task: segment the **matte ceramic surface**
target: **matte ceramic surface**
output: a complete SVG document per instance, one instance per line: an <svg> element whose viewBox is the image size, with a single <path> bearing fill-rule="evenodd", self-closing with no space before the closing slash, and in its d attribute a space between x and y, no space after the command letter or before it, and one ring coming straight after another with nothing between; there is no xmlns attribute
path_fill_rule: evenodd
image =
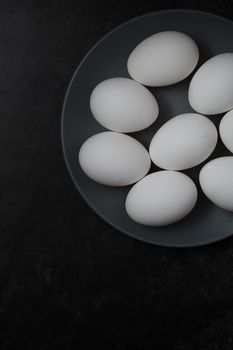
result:
<svg viewBox="0 0 233 350"><path fill-rule="evenodd" d="M125 199L131 186L120 188L112 188L95 183L82 172L78 162L78 152L82 143L90 136L106 130L96 122L90 111L89 101L92 90L97 84L106 79L114 77L129 77L127 70L127 60L130 53L137 44L147 37L159 31L174 30L184 32L192 37L196 42L200 51L200 58L197 68L205 61L211 57L220 53L233 51L233 23L218 16L197 11L175 10L169 10L149 14L134 19L120 26L111 32L96 44L79 65L70 83L64 103L62 119L62 142L65 159L72 178L77 188L88 203L100 216L114 227L130 236L143 241L164 246L179 247L188 247L208 244L225 238L233 234L233 213L222 210L210 202L203 194L198 183L199 172L203 165L210 159L230 154L220 141L214 152L208 160L200 165L184 172L192 178L197 186L199 194L198 201L193 211L186 218L175 224L160 228L145 226L133 222L128 216L125 209ZM171 86L159 88L149 88L155 96L159 104L160 112L158 118L155 123L145 130L130 134L144 144L148 148L151 138L160 126L175 115L193 111L188 102L188 87L195 70L189 77L181 82ZM218 128L221 116L222 115L210 117ZM159 170L154 165L150 171Z"/></svg>

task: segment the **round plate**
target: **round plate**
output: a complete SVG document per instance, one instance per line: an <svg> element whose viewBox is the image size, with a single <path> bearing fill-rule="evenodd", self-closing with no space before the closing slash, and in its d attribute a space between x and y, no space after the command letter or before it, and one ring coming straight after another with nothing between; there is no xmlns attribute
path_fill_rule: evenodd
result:
<svg viewBox="0 0 233 350"><path fill-rule="evenodd" d="M77 188L87 202L95 211L102 218L117 229L137 239L158 245L174 247L188 247L208 244L225 238L233 234L233 213L222 210L206 199L202 193L198 181L198 175L202 165L184 172L194 180L198 187L199 197L196 207L185 219L175 224L165 227L152 227L140 225L132 221L128 216L125 209L125 200L130 187L114 188L101 185L94 182L85 175L80 168L78 161L78 152L82 143L90 136L106 130L96 122L90 111L89 101L92 90L99 82L112 77L129 77L127 70L127 59L130 53L138 43L147 37L157 32L169 30L181 31L191 36L197 42L200 52L200 59L198 66L210 57L220 53L233 51L233 22L218 16L198 11L178 10L169 10L148 14L134 19L114 29L94 46L82 61L75 72L68 88L64 104L62 118L62 143L66 163L72 178ZM192 75L180 83L171 86L159 88L150 88L151 92L155 95L160 107L160 113L156 122L145 130L130 134L148 147L149 143L153 135L160 126L175 115L192 111L187 99L188 86ZM221 155L229 154L220 142L211 158ZM221 116L210 117L218 127ZM152 167L151 172L157 169Z"/></svg>

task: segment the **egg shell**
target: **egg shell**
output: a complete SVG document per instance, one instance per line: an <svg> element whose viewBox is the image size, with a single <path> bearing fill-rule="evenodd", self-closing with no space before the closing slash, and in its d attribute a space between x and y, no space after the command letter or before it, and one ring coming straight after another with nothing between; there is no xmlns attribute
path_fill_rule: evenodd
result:
<svg viewBox="0 0 233 350"><path fill-rule="evenodd" d="M190 104L194 110L202 114L211 115L223 113L233 108L233 53L225 53L213 57L207 61L197 70L190 83L188 95Z"/></svg>
<svg viewBox="0 0 233 350"><path fill-rule="evenodd" d="M220 123L219 130L221 139L224 144L228 149L230 151L233 153L233 110L232 110L225 114Z"/></svg>
<svg viewBox="0 0 233 350"><path fill-rule="evenodd" d="M131 184L139 180L146 175L150 168L151 162L148 152L142 144L130 136L124 134L113 132L103 132L90 137L82 145L79 152L79 162L81 167L85 174L95 181L102 184L112 186L123 186Z"/></svg>
<svg viewBox="0 0 233 350"><path fill-rule="evenodd" d="M154 164L161 168L171 170L184 170L196 166L206 159L213 151L217 143L218 135L215 125L207 118L202 115L191 113L185 113L177 116L171 119L162 126L153 137L149 149L149 153Z"/></svg>
<svg viewBox="0 0 233 350"><path fill-rule="evenodd" d="M196 204L197 198L197 190L195 184L187 175L174 171L160 171L148 175L141 180L136 184L130 190L126 199L126 210L131 219L138 223L151 226L162 226L174 223L182 219L190 213Z"/></svg>
<svg viewBox="0 0 233 350"><path fill-rule="evenodd" d="M206 196L215 204L221 208L229 211L233 211L233 156L227 156L214 159L209 162L201 169L199 177L201 187Z"/></svg>
<svg viewBox="0 0 233 350"><path fill-rule="evenodd" d="M146 128L152 124L157 119L159 111L158 104L155 98L150 91L140 84L131 79L123 78L111 78L102 82L95 87L91 95L90 102L90 107L93 115L98 122L107 129L120 132L135 132Z"/></svg>
<svg viewBox="0 0 233 350"><path fill-rule="evenodd" d="M199 57L199 51L197 46L193 39L184 33L175 31L163 31L155 34L147 38L140 43L136 47L131 53L127 63L128 71L131 77L142 84L149 86L164 86L176 83L186 78L194 69L197 64Z"/></svg>

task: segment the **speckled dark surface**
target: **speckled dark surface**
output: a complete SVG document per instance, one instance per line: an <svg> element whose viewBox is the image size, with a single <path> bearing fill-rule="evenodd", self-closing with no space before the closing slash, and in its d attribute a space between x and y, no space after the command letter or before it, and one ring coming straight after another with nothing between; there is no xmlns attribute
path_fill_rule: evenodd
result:
<svg viewBox="0 0 233 350"><path fill-rule="evenodd" d="M204 248L186 249L169 249L152 246L136 241L116 231L94 214L77 192L69 176L63 159L60 142L60 112L67 85L76 66L83 56L99 38L124 21L141 14L160 9L176 7L174 2L149 0L140 1L36 0L0 0L0 235L0 349L43 350L47 349L112 350L138 349L175 350L233 350L233 238ZM179 7L210 11L233 19L233 1L220 1L179 1Z"/></svg>

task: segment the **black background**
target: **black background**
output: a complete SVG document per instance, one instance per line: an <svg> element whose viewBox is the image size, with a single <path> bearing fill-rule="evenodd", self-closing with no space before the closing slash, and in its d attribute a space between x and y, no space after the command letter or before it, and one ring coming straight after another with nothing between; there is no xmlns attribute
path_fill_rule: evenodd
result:
<svg viewBox="0 0 233 350"><path fill-rule="evenodd" d="M210 246L192 249L171 249L152 246L134 240L118 232L100 219L87 205L76 190L68 174L63 158L60 139L60 122L62 103L69 80L78 63L96 41L116 26L133 17L152 11L169 8L189 8L212 12L233 19L233 1L179 1L179 6L173 1L145 1L35 0L0 0L0 340L0 349L38 349L123 350L127 349L184 350L233 350L233 238Z"/></svg>

